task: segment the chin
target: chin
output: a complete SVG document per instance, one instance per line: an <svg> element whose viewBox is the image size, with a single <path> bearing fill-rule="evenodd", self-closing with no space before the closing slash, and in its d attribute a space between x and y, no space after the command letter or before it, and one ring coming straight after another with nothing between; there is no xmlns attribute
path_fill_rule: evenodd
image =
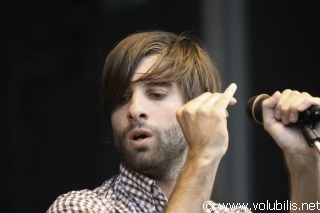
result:
<svg viewBox="0 0 320 213"><path fill-rule="evenodd" d="M152 171L158 170L159 166L162 166L163 164L158 156L156 156L156 153L154 153L149 150L150 151L141 151L134 153L130 153L129 155L128 151L126 154L121 156L121 159L124 164L131 169L137 172L144 174L148 173L149 174L150 172L153 173Z"/></svg>

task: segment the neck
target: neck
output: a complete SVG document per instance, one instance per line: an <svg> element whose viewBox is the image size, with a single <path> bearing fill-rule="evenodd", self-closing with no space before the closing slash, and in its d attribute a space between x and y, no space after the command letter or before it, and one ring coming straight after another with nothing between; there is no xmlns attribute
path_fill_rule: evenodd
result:
<svg viewBox="0 0 320 213"><path fill-rule="evenodd" d="M184 164L186 156L187 150L187 148L181 156L180 160L179 160L172 165L175 165L170 168L172 169L167 169L166 177L164 178L156 178L154 179L157 185L162 191L165 195L168 201L174 189L176 183L179 177L180 172Z"/></svg>
<svg viewBox="0 0 320 213"><path fill-rule="evenodd" d="M173 191L176 181L177 180L170 180L166 181L160 180L155 180L155 181L157 185L162 191L165 195L168 200L169 200L170 197Z"/></svg>

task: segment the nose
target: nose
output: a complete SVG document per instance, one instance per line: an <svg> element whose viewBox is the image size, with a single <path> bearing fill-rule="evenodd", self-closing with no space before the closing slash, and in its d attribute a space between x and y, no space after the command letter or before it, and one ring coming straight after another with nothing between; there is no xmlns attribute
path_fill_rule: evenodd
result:
<svg viewBox="0 0 320 213"><path fill-rule="evenodd" d="M136 94L132 96L130 101L129 104L128 111L126 116L128 120L132 123L139 123L144 122L147 118L148 120L148 114L146 108L147 108L145 104L146 104L144 100L140 95Z"/></svg>

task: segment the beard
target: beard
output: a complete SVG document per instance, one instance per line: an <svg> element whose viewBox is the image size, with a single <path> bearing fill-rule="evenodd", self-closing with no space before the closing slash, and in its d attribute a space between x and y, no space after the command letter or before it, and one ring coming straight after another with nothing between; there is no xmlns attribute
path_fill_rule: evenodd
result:
<svg viewBox="0 0 320 213"><path fill-rule="evenodd" d="M188 147L183 134L179 125L177 124L169 128L163 129L148 125L131 125L121 132L113 129L114 139L114 143L119 155L120 159L124 165L138 173L143 174L154 179L163 180L174 180L178 177L180 170L184 163ZM145 128L152 132L154 139L150 145L142 149L136 150L129 149L127 145L128 132L138 127Z"/></svg>

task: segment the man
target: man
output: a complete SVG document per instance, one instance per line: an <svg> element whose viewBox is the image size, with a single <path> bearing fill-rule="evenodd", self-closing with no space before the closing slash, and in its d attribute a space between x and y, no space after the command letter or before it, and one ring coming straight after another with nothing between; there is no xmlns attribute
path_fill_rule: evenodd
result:
<svg viewBox="0 0 320 213"><path fill-rule="evenodd" d="M48 212L191 212L203 212L202 206L205 201L209 200L220 161L228 149L227 106L236 104L236 100L233 96L236 91L236 86L233 82L225 91L220 92L221 83L218 72L204 48L196 41L186 36L159 31L135 33L121 41L110 53L106 59L103 76L102 103L108 124L113 130L113 142L119 153L121 161L120 173L107 181L100 187L93 190L74 191L61 196L53 203ZM291 177L292 189L292 203L315 203L320 200L320 158L315 149L309 147L301 135L299 129L289 124L297 122L299 112L303 111L312 105L320 106L320 99L309 95L288 89L281 93L277 92L263 102L263 115L265 128L283 151ZM232 210L228 212L250 211L246 209ZM320 131L320 123L315 127ZM219 211L218 207L212 210Z"/></svg>

